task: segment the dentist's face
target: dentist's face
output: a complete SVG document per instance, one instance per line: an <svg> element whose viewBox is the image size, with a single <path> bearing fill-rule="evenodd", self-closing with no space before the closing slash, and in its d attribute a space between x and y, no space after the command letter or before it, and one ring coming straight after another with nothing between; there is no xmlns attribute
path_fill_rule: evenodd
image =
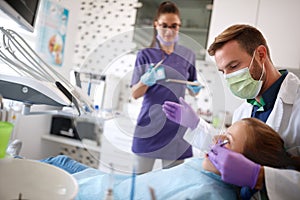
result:
<svg viewBox="0 0 300 200"><path fill-rule="evenodd" d="M229 74L243 68L249 67L249 63L251 62L252 58L245 50L241 48L237 41L233 40L228 42L221 48L216 51L215 56L216 63L218 67L218 70L222 72L224 74Z"/></svg>
<svg viewBox="0 0 300 200"><path fill-rule="evenodd" d="M218 67L218 70L224 74L229 74L244 68L248 67L250 71L250 73L253 79L257 80L261 77L262 71L262 64L257 61L258 57L259 57L257 52L250 55L247 53L245 49L241 48L241 47L237 41L233 40L228 42L224 45L224 46L216 51L215 56L216 63Z"/></svg>
<svg viewBox="0 0 300 200"><path fill-rule="evenodd" d="M228 143L223 146L226 148L231 149L231 150L239 153L243 153L244 147L245 142L246 144L247 138L247 132L250 131L248 125L243 121L237 121L239 122L235 122L232 126L230 126L224 134L219 135L214 138L216 143L220 140L222 141L226 139L226 140L230 141ZM202 165L205 170L213 172L217 174L221 174L220 173L206 156L204 160Z"/></svg>

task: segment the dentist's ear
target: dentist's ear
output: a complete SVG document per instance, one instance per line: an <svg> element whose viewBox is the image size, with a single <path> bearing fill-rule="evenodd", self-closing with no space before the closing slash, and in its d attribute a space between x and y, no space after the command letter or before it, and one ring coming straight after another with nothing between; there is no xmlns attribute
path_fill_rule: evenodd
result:
<svg viewBox="0 0 300 200"><path fill-rule="evenodd" d="M265 62L267 58L267 48L263 45L261 45L257 47L256 52L257 50L256 57L256 58L259 62L264 63L265 63Z"/></svg>

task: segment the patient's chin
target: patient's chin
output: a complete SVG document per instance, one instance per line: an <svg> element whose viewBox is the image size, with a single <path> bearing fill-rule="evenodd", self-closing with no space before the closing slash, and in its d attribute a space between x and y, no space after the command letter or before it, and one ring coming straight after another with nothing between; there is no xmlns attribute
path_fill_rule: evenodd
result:
<svg viewBox="0 0 300 200"><path fill-rule="evenodd" d="M220 175L220 173L208 158L208 156L205 156L205 157L202 163L202 166L204 170L212 172L216 174Z"/></svg>

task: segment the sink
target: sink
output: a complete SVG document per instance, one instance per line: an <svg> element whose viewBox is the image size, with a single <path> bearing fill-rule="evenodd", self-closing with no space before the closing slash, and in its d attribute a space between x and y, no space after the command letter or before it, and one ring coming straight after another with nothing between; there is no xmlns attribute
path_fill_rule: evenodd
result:
<svg viewBox="0 0 300 200"><path fill-rule="evenodd" d="M59 168L46 163L42 163L38 161L26 159L22 159L7 157L9 158L0 159L0 200L13 200L11 199L19 200L70 200L75 199L78 191L78 185L75 179L70 174Z"/></svg>

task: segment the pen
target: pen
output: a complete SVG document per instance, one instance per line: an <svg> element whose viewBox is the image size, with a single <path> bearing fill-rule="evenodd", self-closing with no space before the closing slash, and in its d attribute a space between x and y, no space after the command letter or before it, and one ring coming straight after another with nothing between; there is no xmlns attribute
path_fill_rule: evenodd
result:
<svg viewBox="0 0 300 200"><path fill-rule="evenodd" d="M162 60L157 63L153 68L154 68L154 70L160 66L164 60L163 58Z"/></svg>
<svg viewBox="0 0 300 200"><path fill-rule="evenodd" d="M199 82L195 82L183 80L175 79L166 79L166 82L170 82L179 83L191 85L196 86L200 86L200 83Z"/></svg>

